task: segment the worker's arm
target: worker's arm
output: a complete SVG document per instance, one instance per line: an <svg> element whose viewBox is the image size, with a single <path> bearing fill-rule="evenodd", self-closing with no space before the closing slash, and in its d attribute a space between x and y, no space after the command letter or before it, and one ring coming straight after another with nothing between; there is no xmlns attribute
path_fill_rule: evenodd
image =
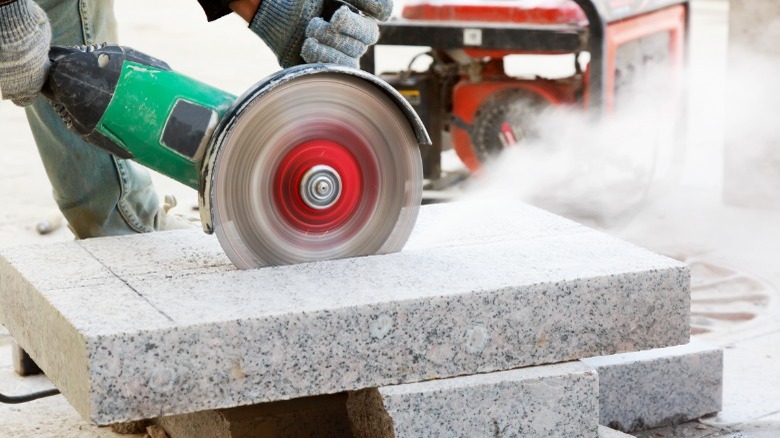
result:
<svg viewBox="0 0 780 438"><path fill-rule="evenodd" d="M326 22L322 17L324 0L199 0L210 20L223 15L232 10L247 21L251 30L261 37L277 56L280 64L284 67L305 63L323 62L357 67L359 58L364 54L368 47L377 41L379 32L376 20L384 21L390 16L392 9L392 0L344 0L353 7L341 6Z"/></svg>
<svg viewBox="0 0 780 438"><path fill-rule="evenodd" d="M33 0L0 0L0 92L3 98L12 100L16 105L25 106L31 104L44 84L49 63L48 55L51 38L51 33L48 19L44 11Z"/></svg>

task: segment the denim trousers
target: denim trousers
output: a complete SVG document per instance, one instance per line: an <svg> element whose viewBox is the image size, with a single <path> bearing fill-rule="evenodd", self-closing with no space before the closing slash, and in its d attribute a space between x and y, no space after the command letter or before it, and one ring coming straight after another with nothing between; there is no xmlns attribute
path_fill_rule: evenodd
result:
<svg viewBox="0 0 780 438"><path fill-rule="evenodd" d="M120 159L88 143L68 129L44 97L39 96L33 105L26 107L26 114L46 172L52 185L54 199L77 237L84 238L154 231L157 227L161 213L158 196L153 187L149 172L135 163ZM52 44L68 46L116 41L116 25L113 9L113 0L35 0L48 14L52 31Z"/></svg>

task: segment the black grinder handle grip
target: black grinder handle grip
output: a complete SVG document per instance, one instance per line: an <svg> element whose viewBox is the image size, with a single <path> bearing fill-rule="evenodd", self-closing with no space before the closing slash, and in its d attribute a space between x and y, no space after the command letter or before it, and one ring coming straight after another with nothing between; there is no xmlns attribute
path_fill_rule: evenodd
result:
<svg viewBox="0 0 780 438"><path fill-rule="evenodd" d="M357 8L350 4L341 0L325 0L323 3L323 10L321 16L324 20L330 22L333 15L341 6L347 6L352 12L360 14L360 12Z"/></svg>
<svg viewBox="0 0 780 438"><path fill-rule="evenodd" d="M117 45L100 44L93 45L65 47L61 46L51 46L49 53L51 64L41 93L48 98L55 110L68 128L74 131L87 141L121 158L131 158L128 152L100 133L95 129L101 119L113 96L120 78L125 60L144 65L152 66L165 70L170 70L169 66L164 62L129 48Z"/></svg>

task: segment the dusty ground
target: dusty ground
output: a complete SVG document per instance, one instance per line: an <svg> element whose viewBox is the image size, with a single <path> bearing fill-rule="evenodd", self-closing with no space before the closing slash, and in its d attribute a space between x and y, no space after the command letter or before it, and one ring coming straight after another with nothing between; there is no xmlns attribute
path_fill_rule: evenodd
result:
<svg viewBox="0 0 780 438"><path fill-rule="evenodd" d="M653 185L646 200L631 218L606 227L606 231L654 250L688 261L693 269L693 324L698 337L725 347L724 410L717 415L685 426L649 432L642 436L687 437L780 437L780 315L778 292L780 284L780 211L745 209L722 204L723 115L711 109L724 86L727 2L720 0L694 0L691 66L695 76L690 84L690 130L685 147L677 155L682 165L681 178ZM187 0L139 1L117 4L121 42L164 59L176 69L238 94L258 79L278 69L271 53L234 17L207 25L195 3ZM73 238L65 227L43 237L34 230L37 223L56 216L56 208L21 110L3 101L0 105L0 141L6 165L0 179L0 246L61 241ZM108 429L91 427L80 418L61 396L18 406L0 405L0 435L6 437L85 436L116 436ZM19 393L49 385L43 377L19 379L11 371L9 337L0 331L0 393ZM176 194L181 214L191 214L196 201L195 192L159 175L155 180L161 192ZM389 68L405 64L408 53L400 49L385 56Z"/></svg>

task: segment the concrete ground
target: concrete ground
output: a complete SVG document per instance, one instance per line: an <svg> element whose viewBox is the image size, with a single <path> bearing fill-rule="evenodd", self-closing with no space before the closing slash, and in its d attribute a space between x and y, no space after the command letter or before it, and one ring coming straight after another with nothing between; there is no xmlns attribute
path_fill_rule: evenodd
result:
<svg viewBox="0 0 780 438"><path fill-rule="evenodd" d="M725 71L727 31L727 0L694 0L692 21L689 130L685 142L669 155L679 173L653 180L642 199L629 214L622 210L618 220L595 221L595 225L613 234L659 252L687 261L692 266L693 284L692 324L697 337L725 347L724 406L720 414L678 427L647 432L641 436L690 437L780 437L780 309L777 290L780 285L780 211L733 207L721 202L724 122L722 97L726 88ZM142 0L117 3L121 42L166 60L173 68L237 94L277 68L272 54L233 16L207 25L194 1L182 0L156 1ZM62 241L73 238L65 226L43 236L35 230L41 222L57 223L59 216L50 194L50 189L25 122L23 111L5 102L0 102L0 129L5 166L0 181L0 246ZM22 405L0 405L0 437L116 436L110 429L93 427L82 420L60 395ZM16 394L47 387L46 377L17 378L10 366L10 336L0 331L0 393ZM175 212L195 216L196 193L160 175L154 178L161 193L174 193L180 202ZM410 49L385 49L378 69L398 69L408 61ZM606 193L600 202L620 201ZM564 209L569 216L578 217L576 209Z"/></svg>

